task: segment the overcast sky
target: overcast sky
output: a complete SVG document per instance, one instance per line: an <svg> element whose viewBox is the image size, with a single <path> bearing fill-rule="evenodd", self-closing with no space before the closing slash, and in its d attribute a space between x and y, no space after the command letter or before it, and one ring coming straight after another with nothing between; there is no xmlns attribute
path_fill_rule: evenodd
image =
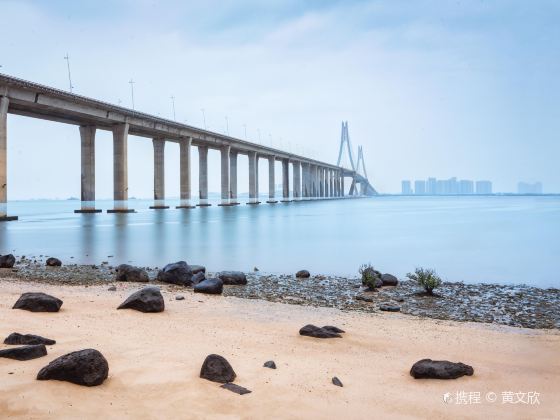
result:
<svg viewBox="0 0 560 420"><path fill-rule="evenodd" d="M176 120L202 127L204 108L208 129L225 132L227 115L231 135L247 138L273 145L335 163L338 153L341 120L348 120L354 154L362 144L370 181L380 192L399 192L401 179L421 179L429 176L492 180L496 191L514 191L518 181L542 181L546 192L560 192L560 2L552 0L518 1L455 1L433 0L403 1L249 0L165 1L132 0L110 1L0 1L0 72L63 89L69 89L65 56L69 53L74 92L131 107L130 78L134 80L136 109L172 119L171 95L175 97ZM8 126L9 199L80 196L79 132L78 127L9 115ZM150 198L153 190L153 151L150 139L130 136L129 141L129 195ZM97 198L112 197L112 148L110 132L97 131ZM178 145L166 147L166 187L168 196L178 196ZM210 153L210 191L219 191L218 152ZM239 192L247 191L246 158L239 158ZM197 152L193 151L193 190L197 196ZM261 192L266 183L267 163L261 162Z"/></svg>

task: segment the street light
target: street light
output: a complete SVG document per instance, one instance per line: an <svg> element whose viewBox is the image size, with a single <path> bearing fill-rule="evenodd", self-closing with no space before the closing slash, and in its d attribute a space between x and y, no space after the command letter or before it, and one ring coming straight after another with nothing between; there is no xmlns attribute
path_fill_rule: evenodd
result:
<svg viewBox="0 0 560 420"><path fill-rule="evenodd" d="M68 54L68 52L64 58L67 62L67 68L68 72L69 84L70 93L72 93L73 85L72 86L70 67L70 58Z"/></svg>
<svg viewBox="0 0 560 420"><path fill-rule="evenodd" d="M225 116L226 126L226 133L229 137L229 125L228 118L229 117Z"/></svg>
<svg viewBox="0 0 560 420"><path fill-rule="evenodd" d="M170 98L172 102L173 116L174 121L176 121L175 104L175 100L174 102L175 97L173 96L170 97Z"/></svg>
<svg viewBox="0 0 560 420"><path fill-rule="evenodd" d="M207 129L205 115L205 109L203 108L201 108L201 110L203 117L203 121L205 131Z"/></svg>
<svg viewBox="0 0 560 420"><path fill-rule="evenodd" d="M131 87L131 93L132 107L133 111L135 109L134 96L134 87L133 87L135 82L134 82L132 78L131 78L129 82L129 83Z"/></svg>

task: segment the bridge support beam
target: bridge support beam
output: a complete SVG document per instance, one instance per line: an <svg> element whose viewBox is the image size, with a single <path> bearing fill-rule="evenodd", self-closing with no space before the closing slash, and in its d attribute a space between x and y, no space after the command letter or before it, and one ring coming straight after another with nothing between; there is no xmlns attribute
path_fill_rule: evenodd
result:
<svg viewBox="0 0 560 420"><path fill-rule="evenodd" d="M81 208L73 211L76 213L98 213L102 211L95 208L95 142L96 126L80 126L79 129L81 141Z"/></svg>
<svg viewBox="0 0 560 420"><path fill-rule="evenodd" d="M319 168L319 194L321 198L324 198L325 194L324 185L324 168L320 167L322 168Z"/></svg>
<svg viewBox="0 0 560 420"><path fill-rule="evenodd" d="M192 138L188 137L180 141L180 204L175 208L184 209L191 209L195 207L191 202L191 148Z"/></svg>
<svg viewBox="0 0 560 420"><path fill-rule="evenodd" d="M294 200L298 200L301 199L301 163L297 161L294 161L293 164L293 196Z"/></svg>
<svg viewBox="0 0 560 420"><path fill-rule="evenodd" d="M130 213L135 211L128 208L128 173L127 150L129 123L122 123L113 127L113 157L114 205L114 209L106 211L109 213Z"/></svg>
<svg viewBox="0 0 560 420"><path fill-rule="evenodd" d="M340 187L341 197L344 197L345 195L344 177L344 175L345 174L341 173L340 178Z"/></svg>
<svg viewBox="0 0 560 420"><path fill-rule="evenodd" d="M333 169L329 170L329 197L334 197L334 184Z"/></svg>
<svg viewBox="0 0 560 420"><path fill-rule="evenodd" d="M275 198L275 156L272 156L268 158L269 177L269 196L267 202L272 204L278 202Z"/></svg>
<svg viewBox="0 0 560 420"><path fill-rule="evenodd" d="M161 138L155 138L152 140L154 149L154 201L153 206L150 206L151 209L166 209L170 207L165 205L165 170L164 166L165 162L164 156L165 140Z"/></svg>
<svg viewBox="0 0 560 420"><path fill-rule="evenodd" d="M234 150L230 150L230 162L229 166L230 172L230 205L238 205L239 203L237 200L237 162L238 152Z"/></svg>
<svg viewBox="0 0 560 420"><path fill-rule="evenodd" d="M198 146L199 160L199 202L196 206L203 207L207 207L212 205L208 203L208 146Z"/></svg>
<svg viewBox="0 0 560 420"><path fill-rule="evenodd" d="M0 98L0 221L8 221L17 220L18 216L7 216L7 116L9 104L9 98L2 96Z"/></svg>
<svg viewBox="0 0 560 420"><path fill-rule="evenodd" d="M230 206L230 156L231 146L227 145L222 147L220 151L221 155L221 201L220 206Z"/></svg>
<svg viewBox="0 0 560 420"><path fill-rule="evenodd" d="M289 195L289 160L287 159L283 159L282 162L282 202L289 202L291 201Z"/></svg>
<svg viewBox="0 0 560 420"><path fill-rule="evenodd" d="M307 200L310 196L309 185L309 164L307 163L303 163L301 164L302 168L302 197Z"/></svg>
<svg viewBox="0 0 560 420"><path fill-rule="evenodd" d="M258 200L258 160L256 152L248 152L248 156L249 182L249 202L246 204L261 204Z"/></svg>

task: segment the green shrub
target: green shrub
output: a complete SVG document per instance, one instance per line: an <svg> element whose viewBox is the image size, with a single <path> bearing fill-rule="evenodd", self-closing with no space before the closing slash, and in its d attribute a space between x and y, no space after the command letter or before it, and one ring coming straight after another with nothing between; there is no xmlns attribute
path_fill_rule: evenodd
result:
<svg viewBox="0 0 560 420"><path fill-rule="evenodd" d="M366 286L372 290L376 289L381 282L381 273L375 270L371 264L364 264L359 267L359 272L361 275L362 285Z"/></svg>
<svg viewBox="0 0 560 420"><path fill-rule="evenodd" d="M433 290L440 286L442 282L441 278L436 274L435 270L432 269L416 268L414 273L408 273L407 276L410 279L417 282L421 286L422 286L429 295L433 295Z"/></svg>

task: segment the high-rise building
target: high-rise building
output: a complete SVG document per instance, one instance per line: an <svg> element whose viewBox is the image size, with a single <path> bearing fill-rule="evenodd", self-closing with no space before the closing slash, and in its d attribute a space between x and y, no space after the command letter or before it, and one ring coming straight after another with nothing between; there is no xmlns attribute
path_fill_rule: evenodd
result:
<svg viewBox="0 0 560 420"><path fill-rule="evenodd" d="M425 195L426 193L426 181L422 180L416 180L414 184L414 194L417 195Z"/></svg>
<svg viewBox="0 0 560 420"><path fill-rule="evenodd" d="M436 178L428 178L426 188L427 194L432 195L436 195L437 191L437 182Z"/></svg>
<svg viewBox="0 0 560 420"><path fill-rule="evenodd" d="M402 188L402 192L401 190L402 195L409 195L413 194L413 192L411 186L411 181L407 180L403 180L401 184Z"/></svg>
<svg viewBox="0 0 560 420"><path fill-rule="evenodd" d="M492 181L482 180L480 181L476 181L476 194L492 194Z"/></svg>
<svg viewBox="0 0 560 420"><path fill-rule="evenodd" d="M474 194L474 182L471 180L460 180L459 183L459 194L466 195Z"/></svg>
<svg viewBox="0 0 560 420"><path fill-rule="evenodd" d="M541 182L529 183L523 182L519 182L518 184L517 191L518 189L518 194L542 194L543 190Z"/></svg>

